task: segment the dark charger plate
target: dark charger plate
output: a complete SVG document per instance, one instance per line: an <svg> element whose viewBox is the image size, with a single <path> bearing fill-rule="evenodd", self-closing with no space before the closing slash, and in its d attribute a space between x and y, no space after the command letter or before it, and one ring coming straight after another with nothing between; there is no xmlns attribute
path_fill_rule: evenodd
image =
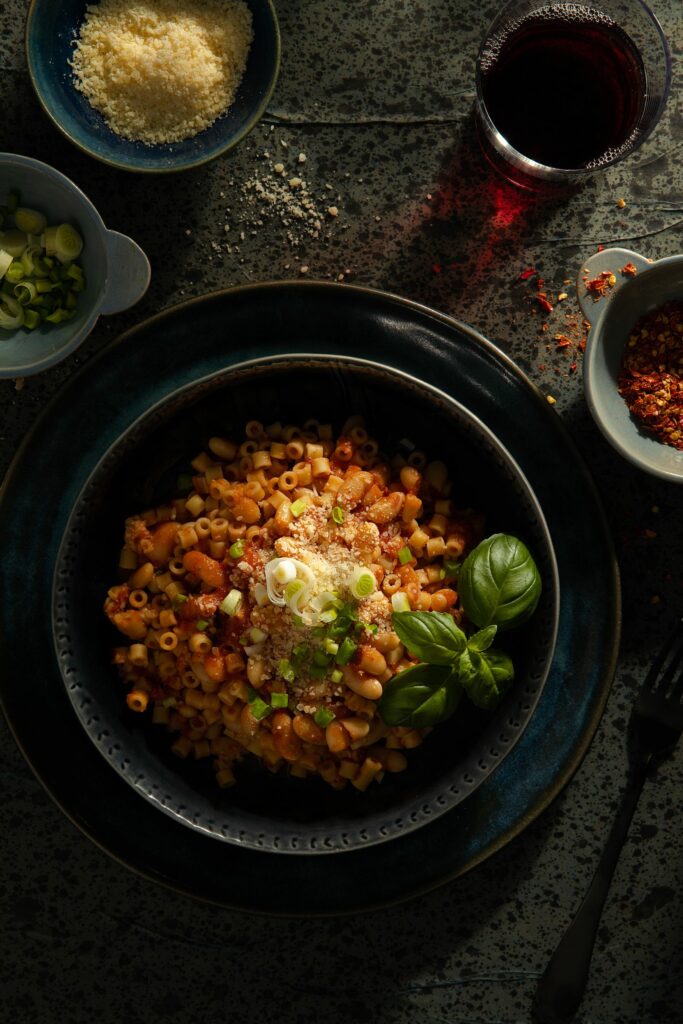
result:
<svg viewBox="0 0 683 1024"><path fill-rule="evenodd" d="M513 837L549 803L575 770L597 725L613 674L619 635L618 577L609 532L595 489L558 416L512 362L473 330L443 315L390 295L346 286L282 283L237 289L184 304L141 325L111 345L82 369L53 401L24 443L7 477L0 506L6 593L32 597L3 604L2 687L4 713L25 756L54 799L81 829L108 852L141 873L196 896L243 909L275 913L336 913L397 901L466 871ZM220 842L159 812L101 758L76 717L61 678L52 640L52 585L60 547L73 508L93 471L119 436L171 393L227 367L253 358L286 356L293 351L363 358L393 366L448 392L492 429L525 473L544 511L557 560L560 598L559 632L550 671L534 713L513 749L464 801L421 827L377 846L321 855L268 853Z"/></svg>

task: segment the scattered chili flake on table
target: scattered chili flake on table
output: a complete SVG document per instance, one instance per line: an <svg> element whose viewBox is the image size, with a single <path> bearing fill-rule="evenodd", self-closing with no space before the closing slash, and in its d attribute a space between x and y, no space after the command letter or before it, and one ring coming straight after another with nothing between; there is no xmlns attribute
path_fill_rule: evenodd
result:
<svg viewBox="0 0 683 1024"><path fill-rule="evenodd" d="M637 268L635 266L632 262L628 262L620 269L620 273L625 276L636 276L637 272Z"/></svg>
<svg viewBox="0 0 683 1024"><path fill-rule="evenodd" d="M633 416L661 442L683 451L683 302L672 301L642 317L633 328L625 348L618 380L618 389Z"/></svg>

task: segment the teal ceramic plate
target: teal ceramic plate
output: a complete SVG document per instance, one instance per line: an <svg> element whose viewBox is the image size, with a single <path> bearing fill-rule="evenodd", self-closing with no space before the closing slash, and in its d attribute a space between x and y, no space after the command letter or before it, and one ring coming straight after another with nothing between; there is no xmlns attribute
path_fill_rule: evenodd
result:
<svg viewBox="0 0 683 1024"><path fill-rule="evenodd" d="M25 756L56 802L89 837L127 866L183 892L240 909L266 913L332 914L395 902L435 886L470 869L519 833L557 794L579 764L598 722L613 675L619 636L619 597L617 571L608 528L595 488L559 417L512 362L472 329L441 314L393 296L344 285L280 283L235 289L182 305L144 323L102 351L55 398L21 448L8 475L0 502L0 527L4 541L5 583L9 593L25 593L28 566L32 598L31 620L21 600L3 607L1 695L6 716ZM526 475L544 511L557 560L560 598L559 632L549 675L532 718L512 751L467 799L435 820L388 843L332 855L290 857L223 844L156 811L98 754L74 713L54 657L51 630L52 582L60 543L76 499L99 460L132 423L176 390L232 364L297 352L367 358L396 367L450 393L496 434Z"/></svg>

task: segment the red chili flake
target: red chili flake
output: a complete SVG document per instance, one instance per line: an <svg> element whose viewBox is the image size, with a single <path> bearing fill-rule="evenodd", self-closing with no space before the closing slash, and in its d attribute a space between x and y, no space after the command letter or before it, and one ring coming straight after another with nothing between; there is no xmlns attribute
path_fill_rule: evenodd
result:
<svg viewBox="0 0 683 1024"><path fill-rule="evenodd" d="M572 373L576 372L577 368L577 362L572 362L570 365L569 369L571 373Z"/></svg>
<svg viewBox="0 0 683 1024"><path fill-rule="evenodd" d="M543 310L547 312L552 312L554 307L548 300L545 295L541 293L536 296L537 301Z"/></svg>
<svg viewBox="0 0 683 1024"><path fill-rule="evenodd" d="M536 268L532 267L528 267L519 274L519 280L524 281L537 274Z"/></svg>
<svg viewBox="0 0 683 1024"><path fill-rule="evenodd" d="M538 364L538 369L542 371L544 371L546 368L546 364L542 363L543 364Z"/></svg>
<svg viewBox="0 0 683 1024"><path fill-rule="evenodd" d="M641 426L663 443L683 451L683 303L672 301L647 314L637 322L630 334L625 348L618 380L618 389L633 416L640 421Z"/></svg>
<svg viewBox="0 0 683 1024"><path fill-rule="evenodd" d="M434 274L440 274L442 269L441 265L439 263L435 263L432 267L432 270Z"/></svg>
<svg viewBox="0 0 683 1024"><path fill-rule="evenodd" d="M635 266L632 262L628 262L620 269L620 273L625 276L636 276L637 272L637 268Z"/></svg>
<svg viewBox="0 0 683 1024"><path fill-rule="evenodd" d="M541 292L544 286L544 279L539 277L537 281L537 290Z"/></svg>
<svg viewBox="0 0 683 1024"><path fill-rule="evenodd" d="M597 247L596 251L599 252L605 251L604 250L605 246L601 243L597 245Z"/></svg>
<svg viewBox="0 0 683 1024"><path fill-rule="evenodd" d="M584 352L586 348L587 340L583 337L578 343L578 347L581 352Z"/></svg>
<svg viewBox="0 0 683 1024"><path fill-rule="evenodd" d="M566 348L572 344L571 339L565 335L560 333L555 335L554 338L557 343L557 348Z"/></svg>
<svg viewBox="0 0 683 1024"><path fill-rule="evenodd" d="M606 293L609 288L613 287L616 282L616 277L612 271L608 270L602 272L596 277L590 280L585 280L585 285L587 292L592 293L596 301Z"/></svg>

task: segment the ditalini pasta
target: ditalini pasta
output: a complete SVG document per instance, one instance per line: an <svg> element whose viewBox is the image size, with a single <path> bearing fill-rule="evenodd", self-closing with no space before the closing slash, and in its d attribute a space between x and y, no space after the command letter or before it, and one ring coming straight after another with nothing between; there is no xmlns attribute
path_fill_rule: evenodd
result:
<svg viewBox="0 0 683 1024"><path fill-rule="evenodd" d="M453 582L455 565L482 538L482 516L453 506L446 465L428 459L407 440L391 458L384 457L358 417L353 417L335 438L331 425L309 421L301 428L249 421L242 442L214 436L178 485L185 495L127 519L120 567L126 579L108 591L104 611L129 643L115 648L114 659L127 690L128 707L170 730L176 755L211 759L219 786L233 786L237 764L251 754L272 771L287 769L292 776L318 775L336 789L350 784L360 790L407 765L405 750L419 745L429 729L385 725L377 708L385 686L398 672L417 664L392 627L393 612L420 610L448 613L457 624L462 616Z"/></svg>

